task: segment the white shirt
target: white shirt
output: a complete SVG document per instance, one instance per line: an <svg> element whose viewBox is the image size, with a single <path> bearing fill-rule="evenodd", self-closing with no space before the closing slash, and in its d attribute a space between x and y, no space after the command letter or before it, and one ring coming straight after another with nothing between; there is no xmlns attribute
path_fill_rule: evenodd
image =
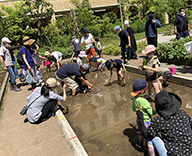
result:
<svg viewBox="0 0 192 156"><path fill-rule="evenodd" d="M97 42L97 48L98 50L101 49L101 46L100 42Z"/></svg>
<svg viewBox="0 0 192 156"><path fill-rule="evenodd" d="M102 58L98 58L100 59L97 59L97 64L100 65L101 63L102 60L102 64L103 64L107 61Z"/></svg>
<svg viewBox="0 0 192 156"><path fill-rule="evenodd" d="M5 64L7 66L5 67L12 66L13 66L13 62L11 56L11 55L8 49L2 45L1 44L0 51L0 56L2 56Z"/></svg>
<svg viewBox="0 0 192 156"><path fill-rule="evenodd" d="M52 52L51 55L55 57L58 62L59 60L59 59L63 54L60 52L54 51L56 52Z"/></svg>
<svg viewBox="0 0 192 156"><path fill-rule="evenodd" d="M92 40L93 36L90 32L88 35L89 36L83 36L81 40L81 44L86 43L88 43L92 41L91 38ZM91 43L92 44L85 45L85 50L89 50L88 49L92 48L93 44Z"/></svg>

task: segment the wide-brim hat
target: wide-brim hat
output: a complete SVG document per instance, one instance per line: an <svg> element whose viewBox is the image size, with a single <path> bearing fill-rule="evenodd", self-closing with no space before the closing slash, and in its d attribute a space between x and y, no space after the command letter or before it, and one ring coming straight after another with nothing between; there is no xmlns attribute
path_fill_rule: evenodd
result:
<svg viewBox="0 0 192 156"><path fill-rule="evenodd" d="M131 93L132 96L134 97L138 94L146 90L148 86L147 82L143 79L137 79L133 84L133 91Z"/></svg>
<svg viewBox="0 0 192 156"><path fill-rule="evenodd" d="M50 88L55 87L61 85L59 84L61 83L57 82L55 78L50 78L48 79L47 79L46 83L50 86L48 87L52 87Z"/></svg>
<svg viewBox="0 0 192 156"><path fill-rule="evenodd" d="M36 41L34 39L30 39L30 37L29 36L25 36L24 38L23 36L23 44L26 45L31 45Z"/></svg>
<svg viewBox="0 0 192 156"><path fill-rule="evenodd" d="M46 56L50 55L50 52L48 51L46 51L44 55Z"/></svg>
<svg viewBox="0 0 192 156"><path fill-rule="evenodd" d="M176 113L181 108L182 102L181 98L177 95L173 93L165 91L162 91L158 93L155 98L155 103L156 111L160 116L165 117L172 115Z"/></svg>
<svg viewBox="0 0 192 156"><path fill-rule="evenodd" d="M86 51L81 51L79 55L77 56L82 57L87 57L86 53L84 52Z"/></svg>
<svg viewBox="0 0 192 156"><path fill-rule="evenodd" d="M89 65L88 64L84 64L80 67L85 71L89 71Z"/></svg>
<svg viewBox="0 0 192 156"><path fill-rule="evenodd" d="M155 51L157 48L153 45L149 45L141 52L147 55L148 54Z"/></svg>

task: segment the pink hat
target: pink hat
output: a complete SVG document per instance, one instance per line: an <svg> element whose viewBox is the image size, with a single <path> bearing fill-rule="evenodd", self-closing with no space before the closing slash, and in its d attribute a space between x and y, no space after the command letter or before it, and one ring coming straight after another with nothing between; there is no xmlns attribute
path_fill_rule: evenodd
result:
<svg viewBox="0 0 192 156"><path fill-rule="evenodd" d="M151 52L154 52L157 48L153 45L149 45L141 52L147 54Z"/></svg>
<svg viewBox="0 0 192 156"><path fill-rule="evenodd" d="M84 52L86 51L80 51L80 54L77 56L82 57L87 57L86 53Z"/></svg>

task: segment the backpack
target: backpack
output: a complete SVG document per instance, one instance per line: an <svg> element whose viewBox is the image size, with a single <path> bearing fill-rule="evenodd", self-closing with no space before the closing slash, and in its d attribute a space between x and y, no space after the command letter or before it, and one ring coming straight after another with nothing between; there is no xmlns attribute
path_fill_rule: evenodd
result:
<svg viewBox="0 0 192 156"><path fill-rule="evenodd" d="M23 64L23 59L20 53L21 52L19 52L16 57L17 58L17 62L21 67Z"/></svg>

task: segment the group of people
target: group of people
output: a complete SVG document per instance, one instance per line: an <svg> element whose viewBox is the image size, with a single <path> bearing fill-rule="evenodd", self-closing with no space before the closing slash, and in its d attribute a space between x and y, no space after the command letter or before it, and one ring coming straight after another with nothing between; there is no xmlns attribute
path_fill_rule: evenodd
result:
<svg viewBox="0 0 192 156"><path fill-rule="evenodd" d="M73 35L71 43L73 53L76 58L77 62L64 65L62 65L62 53L56 51L51 53L48 47L43 57L37 54L38 48L35 44L35 40L27 36L23 37L23 45L20 50L20 54L23 64L22 62L23 73L25 73L26 81L32 86L33 92L27 98L28 102L26 116L27 114L27 121L34 124L39 123L55 115L55 112L60 109L56 102L60 101L66 101L66 87L68 86L71 90L72 97L76 95L78 86L84 93L93 88L93 85L84 76L90 72L90 67L96 66L98 70L103 71L105 66L110 71L111 79L110 83L113 83L113 69L116 68L117 72L118 84L126 85L126 81L123 72L127 73L125 66L131 58L137 59L137 55L136 52L137 48L133 30L131 28L128 21L124 22L128 30L122 29L118 25L114 28L121 40L120 41L121 52L123 61L119 59L112 59L106 60L102 58L102 49L98 38L94 40L93 36L87 28L83 30L84 35L81 40L81 41ZM139 144L143 146L146 151L147 149L150 156L155 156L155 148L160 156L178 156L183 155L190 156L192 152L192 119L184 110L180 110L182 103L182 101L179 96L173 93L162 91L162 86L168 86L166 80L172 78L172 73L169 69L161 67L160 62L155 54L157 45L157 32L156 28L161 26L160 22L154 18L154 12L148 12L149 19L146 24L146 37L148 45L143 51L147 57L147 61L138 67L146 71L146 81L143 79L138 79L133 83L132 100L132 110L137 112L137 121L139 133ZM0 60L4 69L9 71L11 88L15 91L21 91L21 89L17 87L15 79L19 77L13 53L10 45L11 41L5 37L2 40L0 51ZM37 73L37 64L35 60L35 56L43 60L43 65L47 67L46 72L51 72L51 64L54 62L57 68L56 78L48 78L45 82L38 86L37 85L41 78ZM153 86L156 94L155 99L155 110L153 110L147 99L152 97L152 86ZM184 21L182 25L176 27L177 36L182 36L182 33L185 34L185 29L181 29L181 27L185 28L186 24ZM175 25L184 20L183 8L181 8L179 17L176 20ZM57 86L61 87L63 91L63 96L57 95L54 91ZM156 113L160 115L152 120L152 116ZM89 65L86 63L85 58L88 59ZM96 49L94 46L95 40L97 44ZM83 51L82 45L85 46L85 51ZM127 55L127 62L125 56L125 51ZM149 93L145 95L147 88ZM161 132L161 136L159 136L158 132ZM75 75L75 79L71 77ZM61 82L59 83L56 79L57 79ZM188 25L188 31L190 29ZM98 58L96 52L97 50Z"/></svg>

